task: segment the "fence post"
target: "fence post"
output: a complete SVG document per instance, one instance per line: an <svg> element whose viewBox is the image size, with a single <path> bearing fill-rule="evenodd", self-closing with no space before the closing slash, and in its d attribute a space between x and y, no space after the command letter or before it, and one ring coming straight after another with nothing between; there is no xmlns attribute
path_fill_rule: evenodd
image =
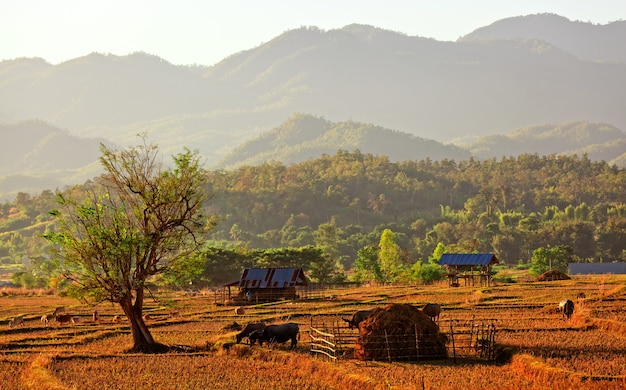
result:
<svg viewBox="0 0 626 390"><path fill-rule="evenodd" d="M414 325L414 329L416 348L416 353L417 361L421 360L420 359L419 341L419 337L417 329L417 325Z"/></svg>
<svg viewBox="0 0 626 390"><path fill-rule="evenodd" d="M390 345L389 347L388 336L386 329L384 330L385 334L385 339L386 347L388 355L388 361L391 362Z"/></svg>
<svg viewBox="0 0 626 390"><path fill-rule="evenodd" d="M453 356L453 360L455 364L457 363L456 354L455 344L454 337L454 333L452 325L452 322L450 322L450 335L452 343Z"/></svg>

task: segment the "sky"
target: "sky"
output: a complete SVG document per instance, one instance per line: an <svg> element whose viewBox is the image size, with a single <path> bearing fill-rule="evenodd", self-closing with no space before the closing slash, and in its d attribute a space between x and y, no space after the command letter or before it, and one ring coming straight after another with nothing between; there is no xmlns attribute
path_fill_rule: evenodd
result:
<svg viewBox="0 0 626 390"><path fill-rule="evenodd" d="M306 26L314 26L324 30L338 29L353 23L370 25L414 36L432 38L442 41L452 41L477 29L504 18L542 13L554 13L569 19L602 24L626 19L626 0L368 0L154 0L0 0L0 61L24 57L41 57L53 65L96 52L122 56L137 52L144 52L158 56L175 65L212 65L233 54L257 47L287 31Z"/></svg>

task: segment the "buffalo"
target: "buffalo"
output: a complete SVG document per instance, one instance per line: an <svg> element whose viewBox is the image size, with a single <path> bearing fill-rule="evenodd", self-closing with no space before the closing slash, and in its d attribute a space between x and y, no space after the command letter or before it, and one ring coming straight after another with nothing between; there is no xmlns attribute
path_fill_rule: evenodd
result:
<svg viewBox="0 0 626 390"><path fill-rule="evenodd" d="M17 326L24 327L25 325L23 316L18 316L9 321L9 326L10 328L17 327Z"/></svg>
<svg viewBox="0 0 626 390"><path fill-rule="evenodd" d="M297 344L297 339L299 336L299 328L297 324L293 323L284 323L286 324L274 325L270 325L261 330L254 331L248 336L251 344L258 341L261 346L265 342L269 344L274 342L283 343L291 339L291 349L295 348Z"/></svg>
<svg viewBox="0 0 626 390"><path fill-rule="evenodd" d="M355 312L350 319L342 318L343 321L347 322L350 329L357 328L362 321L369 317L372 313L374 309L369 309L367 310L360 310Z"/></svg>
<svg viewBox="0 0 626 390"><path fill-rule="evenodd" d="M256 323L249 323L241 332L236 335L236 342L239 344L244 337L248 337L250 342L250 334L255 331L261 331L266 328L266 324L263 322L260 322Z"/></svg>
<svg viewBox="0 0 626 390"><path fill-rule="evenodd" d="M71 323L69 322L75 323L75 320L74 320L72 315L68 314L60 314L62 315L57 315L56 314L55 319L58 324Z"/></svg>
<svg viewBox="0 0 626 390"><path fill-rule="evenodd" d="M571 319L571 317L574 311L574 302L568 299L564 299L559 303L559 307L558 311L562 313L562 315L563 319L567 319L567 320Z"/></svg>
<svg viewBox="0 0 626 390"><path fill-rule="evenodd" d="M438 321L441 310L441 308L439 304L428 303L422 308L422 312L432 319L435 323Z"/></svg>

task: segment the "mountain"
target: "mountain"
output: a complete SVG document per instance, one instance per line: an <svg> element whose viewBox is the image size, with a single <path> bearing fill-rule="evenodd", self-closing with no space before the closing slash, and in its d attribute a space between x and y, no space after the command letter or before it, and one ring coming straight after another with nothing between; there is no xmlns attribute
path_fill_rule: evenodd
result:
<svg viewBox="0 0 626 390"><path fill-rule="evenodd" d="M553 14L541 14L507 18L495 22L488 26L482 27L463 37L458 41L486 40L536 39L547 42L584 60L603 62L626 62L626 21L616 21L603 25L587 23L579 21L573 22L564 17Z"/></svg>
<svg viewBox="0 0 626 390"><path fill-rule="evenodd" d="M0 196L4 199L12 197L18 192L39 192L44 189L52 190L71 184L78 184L97 175L101 170L98 160L100 153L99 147L101 143L111 147L111 143L103 139L85 139L73 136L56 127L41 121L26 121L14 124L0 124Z"/></svg>
<svg viewBox="0 0 626 390"><path fill-rule="evenodd" d="M286 165L320 157L323 154L333 155L339 150L352 151L357 149L364 153L388 156L391 161L424 160L428 158L434 160L453 159L458 161L467 159L471 156L469 152L453 145L445 145L441 143L373 125L350 121L346 122L334 123L321 118L308 115L299 114L293 116L276 128L264 133L257 138L244 143L219 162L215 168L233 168L243 165L258 165L266 161L280 161Z"/></svg>
<svg viewBox="0 0 626 390"><path fill-rule="evenodd" d="M96 53L56 65L42 64L40 59L21 59L0 62L0 123L39 118L82 137L105 137L116 143L130 142L136 133L146 131L154 133L156 142L162 145L193 145L215 162L238 144L276 126L294 113L305 112L339 123L350 118L441 142L464 135L488 135L540 123L561 123L580 120L609 123L626 129L626 111L623 103L626 84L626 64L583 61L564 49L542 40L464 40L457 42L441 42L357 24L326 31L311 27L291 30L258 47L237 53L210 67L175 66L155 56L143 53L121 57ZM617 34L613 40L623 41L624 34ZM553 28L564 28L558 22Z"/></svg>
<svg viewBox="0 0 626 390"><path fill-rule="evenodd" d="M543 155L560 154L572 155L576 154L580 156L587 154L591 160L603 160L624 168L623 159L626 154L626 133L609 124L582 122L570 122L572 123L533 126L520 129L501 135L494 135L483 137L458 139L451 142L468 151L475 157L480 159L494 157L511 156L515 157L526 153Z"/></svg>
<svg viewBox="0 0 626 390"><path fill-rule="evenodd" d="M135 144L139 133L147 133L148 139L158 144L166 156L188 147L202 153L208 167L222 162L226 166L262 155L245 150L256 145L274 158L271 132L296 113L306 113L341 127L354 120L360 131L354 136L369 139L392 138L388 132L378 138L372 132L392 128L398 140L414 145L426 140L434 140L433 151L460 137L485 137L539 124L583 122L608 124L626 130L626 64L619 57L626 45L622 21L604 27L544 14L520 18L529 27L521 33L491 38L477 34L511 24L508 19L474 32L456 42L443 42L358 24L326 31L313 27L290 30L259 46L235 54L212 66L176 66L146 52L123 56L92 54L53 66L39 58L22 58L0 62L0 122L10 127L24 121L39 120L64 131L75 140L103 139L120 146ZM58 146L49 150L38 164L25 157L7 158L9 172L34 176L41 169L39 176L54 179L69 176L49 172L43 163L63 167L67 154ZM347 141L348 135L322 127L324 132L309 135L315 144L298 143L290 152L293 159L297 149L315 154L333 142L349 147L362 141ZM582 55L585 31L596 31L602 27L602 43L594 37L590 46L603 46L603 55ZM548 35L553 29L556 37L575 33L580 45L569 45ZM9 130L10 144L24 142L22 132ZM625 151L617 140L612 146L616 157ZM230 154L239 146L250 156L237 157ZM83 159L74 172L77 178L82 170ZM371 130L360 129L373 123Z"/></svg>

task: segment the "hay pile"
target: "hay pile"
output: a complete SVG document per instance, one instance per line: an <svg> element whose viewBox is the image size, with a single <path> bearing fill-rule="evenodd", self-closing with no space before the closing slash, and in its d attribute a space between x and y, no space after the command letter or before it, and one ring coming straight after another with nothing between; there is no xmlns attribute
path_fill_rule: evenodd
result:
<svg viewBox="0 0 626 390"><path fill-rule="evenodd" d="M569 276L557 270L549 270L537 277L535 281L540 282L550 281L557 280L567 280L571 279Z"/></svg>
<svg viewBox="0 0 626 390"><path fill-rule="evenodd" d="M355 348L355 358L362 360L378 360L411 361L422 359L435 359L448 357L446 348L447 336L439 332L439 326L419 309L411 305L405 304L391 304L383 308L376 308L368 318L359 324L359 336Z"/></svg>

